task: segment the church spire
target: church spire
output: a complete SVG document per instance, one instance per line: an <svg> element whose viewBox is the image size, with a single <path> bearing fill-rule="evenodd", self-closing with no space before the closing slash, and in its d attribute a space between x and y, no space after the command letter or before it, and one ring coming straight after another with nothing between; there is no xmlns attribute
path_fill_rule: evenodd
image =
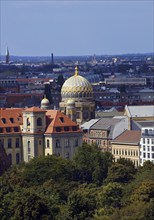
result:
<svg viewBox="0 0 154 220"><path fill-rule="evenodd" d="M7 45L6 52L6 64L9 64L10 58L8 46Z"/></svg>

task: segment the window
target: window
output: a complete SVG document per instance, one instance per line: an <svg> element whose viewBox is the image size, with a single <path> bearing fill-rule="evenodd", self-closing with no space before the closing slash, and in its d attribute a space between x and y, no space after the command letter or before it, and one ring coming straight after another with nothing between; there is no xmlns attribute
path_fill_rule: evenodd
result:
<svg viewBox="0 0 154 220"><path fill-rule="evenodd" d="M143 142L145 145L145 138L143 138Z"/></svg>
<svg viewBox="0 0 154 220"><path fill-rule="evenodd" d="M69 147L69 139L65 139L65 147Z"/></svg>
<svg viewBox="0 0 154 220"><path fill-rule="evenodd" d="M150 146L147 146L147 151L150 151Z"/></svg>
<svg viewBox="0 0 154 220"><path fill-rule="evenodd" d="M60 148L60 140L58 138L56 141L56 148Z"/></svg>
<svg viewBox="0 0 154 220"><path fill-rule="evenodd" d="M69 159L69 155L68 151L65 155L65 158L68 159Z"/></svg>
<svg viewBox="0 0 154 220"><path fill-rule="evenodd" d="M8 148L12 148L12 139L10 137L8 140Z"/></svg>
<svg viewBox="0 0 154 220"><path fill-rule="evenodd" d="M50 142L48 138L47 141L47 148L50 148Z"/></svg>
<svg viewBox="0 0 154 220"><path fill-rule="evenodd" d="M147 144L149 144L149 139L147 139Z"/></svg>
<svg viewBox="0 0 154 220"><path fill-rule="evenodd" d="M4 118L1 119L4 124L6 123L6 119Z"/></svg>
<svg viewBox="0 0 154 220"><path fill-rule="evenodd" d="M77 147L79 145L78 140L78 138L76 138L75 141L75 147Z"/></svg>
<svg viewBox="0 0 154 220"><path fill-rule="evenodd" d="M69 127L64 127L64 131L69 131Z"/></svg>
<svg viewBox="0 0 154 220"><path fill-rule="evenodd" d="M146 158L146 153L143 153L143 158Z"/></svg>
<svg viewBox="0 0 154 220"><path fill-rule="evenodd" d="M20 154L18 153L16 153L16 164L19 164L20 160Z"/></svg>
<svg viewBox="0 0 154 220"><path fill-rule="evenodd" d="M15 145L16 143L16 148L19 148L19 138L16 138L16 142Z"/></svg>
<svg viewBox="0 0 154 220"><path fill-rule="evenodd" d="M154 159L154 153L152 153L152 159Z"/></svg>
<svg viewBox="0 0 154 220"><path fill-rule="evenodd" d="M151 139L151 143L154 144L154 139Z"/></svg>
<svg viewBox="0 0 154 220"><path fill-rule="evenodd" d="M77 131L77 126L73 126L72 129L73 131Z"/></svg>
<svg viewBox="0 0 154 220"><path fill-rule="evenodd" d="M147 157L150 158L150 153L149 154L148 152Z"/></svg>
<svg viewBox="0 0 154 220"><path fill-rule="evenodd" d="M28 154L31 154L31 150L30 141L28 141Z"/></svg>
<svg viewBox="0 0 154 220"><path fill-rule="evenodd" d="M60 121L63 123L64 122L64 118L62 117L60 117Z"/></svg>
<svg viewBox="0 0 154 220"><path fill-rule="evenodd" d="M151 151L154 151L154 146L151 146Z"/></svg>
<svg viewBox="0 0 154 220"><path fill-rule="evenodd" d="M4 139L0 139L0 147L4 147Z"/></svg>
<svg viewBox="0 0 154 220"><path fill-rule="evenodd" d="M31 155L28 155L28 161L30 161L31 157Z"/></svg>
<svg viewBox="0 0 154 220"><path fill-rule="evenodd" d="M37 120L37 126L42 126L42 120L43 119L39 118Z"/></svg>
<svg viewBox="0 0 154 220"><path fill-rule="evenodd" d="M10 127L6 127L6 132L11 132L11 128Z"/></svg>
<svg viewBox="0 0 154 220"><path fill-rule="evenodd" d="M14 123L14 118L10 118L11 123Z"/></svg>
<svg viewBox="0 0 154 220"><path fill-rule="evenodd" d="M143 151L145 151L145 145L143 145Z"/></svg>
<svg viewBox="0 0 154 220"><path fill-rule="evenodd" d="M12 154L8 154L8 159L11 164L12 164Z"/></svg>
<svg viewBox="0 0 154 220"><path fill-rule="evenodd" d="M27 126L30 126L30 120L31 119L27 118Z"/></svg>
<svg viewBox="0 0 154 220"><path fill-rule="evenodd" d="M148 135L148 129L145 129L145 135Z"/></svg>
<svg viewBox="0 0 154 220"><path fill-rule="evenodd" d="M61 132L61 127L56 127L56 132Z"/></svg>
<svg viewBox="0 0 154 220"><path fill-rule="evenodd" d="M18 127L14 127L14 132L19 132L19 128Z"/></svg>
<svg viewBox="0 0 154 220"><path fill-rule="evenodd" d="M0 133L3 133L3 128L0 127Z"/></svg>

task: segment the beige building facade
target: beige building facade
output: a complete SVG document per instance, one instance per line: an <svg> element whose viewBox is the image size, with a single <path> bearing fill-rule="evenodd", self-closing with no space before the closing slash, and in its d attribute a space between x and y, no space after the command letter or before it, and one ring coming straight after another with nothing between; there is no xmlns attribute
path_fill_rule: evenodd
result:
<svg viewBox="0 0 154 220"><path fill-rule="evenodd" d="M139 131L126 131L112 141L111 143L112 147L112 154L114 157L115 161L116 161L121 158L123 158L131 160L137 168L140 164L140 144L141 132Z"/></svg>
<svg viewBox="0 0 154 220"><path fill-rule="evenodd" d="M61 112L57 110L47 110L36 107L22 109L21 108L11 109L0 109L0 147L4 148L9 160L12 165L17 164L23 161L28 162L31 158L37 157L45 155L50 155L54 154L68 159L72 158L76 151L77 147L82 145L82 132L78 125L65 115Z"/></svg>

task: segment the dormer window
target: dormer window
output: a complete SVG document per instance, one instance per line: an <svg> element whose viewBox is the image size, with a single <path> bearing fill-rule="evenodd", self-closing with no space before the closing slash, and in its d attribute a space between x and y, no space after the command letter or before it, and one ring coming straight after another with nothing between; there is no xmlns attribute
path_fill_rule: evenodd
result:
<svg viewBox="0 0 154 220"><path fill-rule="evenodd" d="M60 117L61 122L64 123L64 118L62 117Z"/></svg>
<svg viewBox="0 0 154 220"><path fill-rule="evenodd" d="M42 126L42 120L43 119L39 118L37 120L37 126Z"/></svg>
<svg viewBox="0 0 154 220"><path fill-rule="evenodd" d="M7 119L3 118L1 119L4 124L6 124L6 120Z"/></svg>
<svg viewBox="0 0 154 220"><path fill-rule="evenodd" d="M14 123L14 118L10 118L11 123Z"/></svg>

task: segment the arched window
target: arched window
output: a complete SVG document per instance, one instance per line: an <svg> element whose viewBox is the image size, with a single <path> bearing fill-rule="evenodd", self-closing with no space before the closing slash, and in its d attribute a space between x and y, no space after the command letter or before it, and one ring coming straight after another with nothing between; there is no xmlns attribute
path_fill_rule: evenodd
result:
<svg viewBox="0 0 154 220"><path fill-rule="evenodd" d="M43 119L39 118L37 120L37 126L42 126L42 120Z"/></svg>
<svg viewBox="0 0 154 220"><path fill-rule="evenodd" d="M47 140L47 148L51 147L50 146L50 143L48 138Z"/></svg>
<svg viewBox="0 0 154 220"><path fill-rule="evenodd" d="M30 126L30 120L31 119L27 118L27 126Z"/></svg>
<svg viewBox="0 0 154 220"><path fill-rule="evenodd" d="M30 140L29 142L28 140L28 154L32 153L31 152Z"/></svg>

